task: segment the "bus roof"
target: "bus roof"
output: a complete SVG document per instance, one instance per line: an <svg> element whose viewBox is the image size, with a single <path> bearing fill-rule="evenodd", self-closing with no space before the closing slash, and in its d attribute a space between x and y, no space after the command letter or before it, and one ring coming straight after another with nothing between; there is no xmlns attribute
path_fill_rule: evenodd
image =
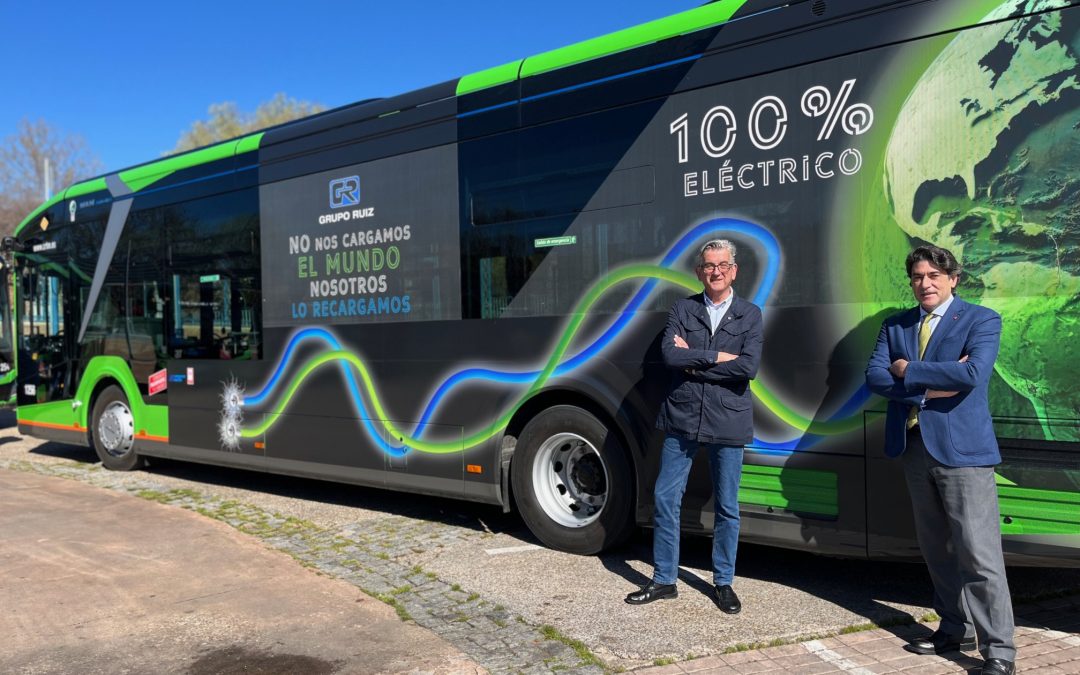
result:
<svg viewBox="0 0 1080 675"><path fill-rule="evenodd" d="M384 99L368 99L281 124L255 133L104 174L68 187L37 207L13 230L16 235L44 211L62 201L106 189L105 177L115 174L134 193L177 171L259 149L266 132L272 129L311 124L317 120L357 114L379 116L443 98L464 95L622 52L670 38L718 26L731 20L790 4L791 0L712 0L702 6L611 33L470 74L453 81Z"/></svg>

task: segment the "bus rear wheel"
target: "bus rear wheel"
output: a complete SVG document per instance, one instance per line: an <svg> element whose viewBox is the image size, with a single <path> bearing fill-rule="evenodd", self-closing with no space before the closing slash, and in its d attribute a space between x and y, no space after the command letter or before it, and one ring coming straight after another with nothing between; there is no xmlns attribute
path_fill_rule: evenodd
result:
<svg viewBox="0 0 1080 675"><path fill-rule="evenodd" d="M520 434L511 465L511 479L515 502L524 521L535 536L551 548L584 555L594 554L622 543L633 530L632 499L632 476L627 453L618 437L589 412L573 406L555 406L542 412L530 421Z"/></svg>
<svg viewBox="0 0 1080 675"><path fill-rule="evenodd" d="M144 466L144 459L135 452L134 445L135 439L133 414L123 391L115 385L111 385L102 391L96 400L92 411L91 424L91 436L94 449L103 464L107 469L119 471L130 471Z"/></svg>

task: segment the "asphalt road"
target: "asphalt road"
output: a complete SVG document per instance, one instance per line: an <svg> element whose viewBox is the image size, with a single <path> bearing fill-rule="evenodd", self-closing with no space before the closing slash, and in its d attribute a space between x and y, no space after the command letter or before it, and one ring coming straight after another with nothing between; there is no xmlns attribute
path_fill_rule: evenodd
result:
<svg viewBox="0 0 1080 675"><path fill-rule="evenodd" d="M722 653L737 645L785 642L812 635L821 636L873 622L884 626L917 620L929 614L930 585L922 565L832 559L809 554L747 545L741 546L735 586L745 606L735 618L719 613L709 596L709 540L690 537L684 541L680 598L640 608L624 604L624 595L646 581L651 570L649 534L643 531L627 546L602 556L580 557L539 547L517 517L490 506L170 461L153 461L147 470L123 474L101 471L92 450L22 438L11 425L10 413L0 413L0 467L63 475L113 489L135 491L150 483L156 491L173 491L213 500L249 505L264 512L306 521L347 542L367 541L367 533L379 533L380 541L352 547L367 556L369 572L382 560L393 570L374 570L380 578L357 576L355 583L394 586L393 575L416 569L468 598L468 607L456 622L441 608L430 613L441 620L418 620L493 672L527 670L493 655L516 649L525 663L561 658L541 636L555 634L563 646L577 641L609 669L630 669L656 663ZM1014 601L1080 592L1080 570L1009 569ZM311 565L331 576L348 573L325 550L310 557ZM405 605L415 619L432 601L418 595ZM503 618L490 619L503 630L477 628L494 606ZM300 560L307 553L284 548ZM542 665L529 672L549 672ZM370 555L370 545L383 547Z"/></svg>

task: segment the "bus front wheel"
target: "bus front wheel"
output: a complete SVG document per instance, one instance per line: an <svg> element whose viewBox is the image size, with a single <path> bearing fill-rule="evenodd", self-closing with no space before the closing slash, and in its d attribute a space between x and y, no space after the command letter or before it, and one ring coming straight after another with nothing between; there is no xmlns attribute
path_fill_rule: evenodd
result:
<svg viewBox="0 0 1080 675"><path fill-rule="evenodd" d="M587 555L597 553L623 542L633 530L632 499L633 482L627 452L615 433L607 428L591 413L573 406L556 406L543 411L529 422L520 434L511 464L511 479L515 502L523 519L533 534L549 547L573 553Z"/></svg>
<svg viewBox="0 0 1080 675"><path fill-rule="evenodd" d="M109 470L128 471L140 468L144 465L144 460L134 451L134 419L126 397L121 389L114 385L109 385L98 397L92 410L91 427L91 435L94 448L103 465Z"/></svg>

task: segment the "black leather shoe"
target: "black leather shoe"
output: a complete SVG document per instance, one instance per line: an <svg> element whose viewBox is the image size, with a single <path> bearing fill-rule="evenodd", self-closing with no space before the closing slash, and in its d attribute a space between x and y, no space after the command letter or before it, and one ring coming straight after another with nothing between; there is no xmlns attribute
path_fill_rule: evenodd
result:
<svg viewBox="0 0 1080 675"><path fill-rule="evenodd" d="M721 611L730 614L736 614L740 612L742 607L741 602L731 586L729 585L715 585L717 603Z"/></svg>
<svg viewBox="0 0 1080 675"><path fill-rule="evenodd" d="M985 660L981 670L981 675L1014 675L1015 669L1014 662L997 658L990 658Z"/></svg>
<svg viewBox="0 0 1080 675"><path fill-rule="evenodd" d="M636 605L648 604L657 600L666 599L672 599L678 597L678 591L675 584L657 584L651 581L637 591L631 593L626 596L625 602Z"/></svg>
<svg viewBox="0 0 1080 675"><path fill-rule="evenodd" d="M913 640L904 647L907 651L924 655L939 654L962 650L967 651L974 650L976 646L976 641L974 637L966 637L960 638L943 633L939 630L934 632L931 636Z"/></svg>

